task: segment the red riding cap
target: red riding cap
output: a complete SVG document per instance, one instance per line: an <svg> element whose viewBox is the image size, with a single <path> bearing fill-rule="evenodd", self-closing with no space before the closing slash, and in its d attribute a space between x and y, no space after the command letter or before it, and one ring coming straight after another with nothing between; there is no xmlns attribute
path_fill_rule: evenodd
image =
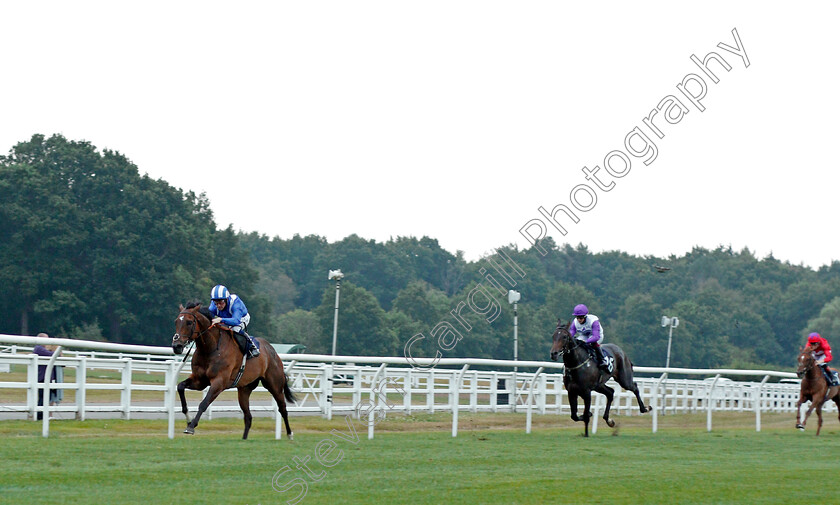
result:
<svg viewBox="0 0 840 505"><path fill-rule="evenodd" d="M808 339L808 343L820 343L821 341L821 337L818 333L814 332L809 335Z"/></svg>

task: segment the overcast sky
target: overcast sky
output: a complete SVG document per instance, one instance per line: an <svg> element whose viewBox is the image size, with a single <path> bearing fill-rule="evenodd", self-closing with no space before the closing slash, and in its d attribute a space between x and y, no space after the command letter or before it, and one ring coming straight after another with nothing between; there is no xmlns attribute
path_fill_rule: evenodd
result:
<svg viewBox="0 0 840 505"><path fill-rule="evenodd" d="M35 133L58 134L124 153L145 174L208 196L219 226L284 238L315 233L335 242L352 233L381 241L398 236L432 236L450 251L463 250L472 261L505 244L530 245L519 230L530 222L529 234L539 235L542 227L559 243L585 243L593 251L620 250L639 255L683 255L696 245L713 248L721 244L815 267L840 259L838 132L838 61L840 8L836 2L786 3L758 2L646 3L442 1L392 2L8 2L0 4L2 57L0 149L4 152ZM656 156L630 154L624 138L637 127L656 147ZM575 212L578 222L557 214L568 235L562 236L537 209L553 210L560 203ZM690 59L693 54L702 60L715 51L732 69L708 62L717 84ZM660 139L643 120L671 103L672 125L660 113L650 121L663 135ZM702 79L706 95L694 104L677 87L688 76L685 92L699 96L702 87L690 74ZM739 47L732 31L736 28L744 57L717 46ZM637 134L629 146L642 151L642 137ZM601 169L587 180L582 168Z"/></svg>

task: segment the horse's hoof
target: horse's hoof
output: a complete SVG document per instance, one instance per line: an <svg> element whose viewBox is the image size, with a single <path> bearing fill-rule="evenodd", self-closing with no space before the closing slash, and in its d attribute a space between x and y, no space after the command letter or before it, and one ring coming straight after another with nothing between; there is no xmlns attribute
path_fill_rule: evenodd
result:
<svg viewBox="0 0 840 505"><path fill-rule="evenodd" d="M294 439L294 434L292 433L290 433L288 438L289 438L290 441L293 441Z"/></svg>
<svg viewBox="0 0 840 505"><path fill-rule="evenodd" d="M803 431L805 430L805 426L800 424L797 424L796 427L798 430Z"/></svg>
<svg viewBox="0 0 840 505"><path fill-rule="evenodd" d="M184 430L185 435L186 434L188 434L193 435L195 432L194 428L188 427Z"/></svg>
<svg viewBox="0 0 840 505"><path fill-rule="evenodd" d="M611 428L613 428L615 425L615 421L611 419L607 419L609 420L605 420L606 424Z"/></svg>

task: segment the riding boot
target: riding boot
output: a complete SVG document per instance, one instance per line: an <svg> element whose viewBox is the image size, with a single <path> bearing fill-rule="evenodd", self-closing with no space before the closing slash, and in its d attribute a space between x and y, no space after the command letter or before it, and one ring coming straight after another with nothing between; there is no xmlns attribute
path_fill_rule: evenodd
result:
<svg viewBox="0 0 840 505"><path fill-rule="evenodd" d="M595 352L597 359L599 368L607 373L609 370L609 365L606 357L600 347L599 343L593 343L589 345L591 345Z"/></svg>
<svg viewBox="0 0 840 505"><path fill-rule="evenodd" d="M258 357L260 353L256 346L251 338L243 328L240 333L246 338L247 352L250 358L254 358Z"/></svg>
<svg viewBox="0 0 840 505"><path fill-rule="evenodd" d="M248 343L250 339L246 337L241 333L233 330L232 334L240 350L243 354L247 354L249 347Z"/></svg>
<svg viewBox="0 0 840 505"><path fill-rule="evenodd" d="M830 370L827 364L821 364L820 366L823 371L829 386L835 386L840 385L837 378L837 372Z"/></svg>

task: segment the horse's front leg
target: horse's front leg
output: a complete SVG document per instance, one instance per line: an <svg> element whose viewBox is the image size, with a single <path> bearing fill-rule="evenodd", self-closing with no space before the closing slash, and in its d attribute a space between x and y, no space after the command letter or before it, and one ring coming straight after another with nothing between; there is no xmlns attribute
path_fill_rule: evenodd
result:
<svg viewBox="0 0 840 505"><path fill-rule="evenodd" d="M801 425L803 430L808 419L813 411L819 406L820 406L822 402L822 398L817 398L812 396L810 402L809 406L805 413Z"/></svg>
<svg viewBox="0 0 840 505"><path fill-rule="evenodd" d="M195 417L187 426L184 433L190 434L194 434L195 428L199 422L200 418L203 413L225 388L226 381L225 378L227 376L223 374L213 379L210 383L210 388L205 397L199 405L197 413Z"/></svg>
<svg viewBox="0 0 840 505"><path fill-rule="evenodd" d="M817 416L818 420L816 435L817 437L820 433L820 430L823 424L822 407L823 402L820 402L820 403L816 409Z"/></svg>
<svg viewBox="0 0 840 505"><path fill-rule="evenodd" d="M585 424L585 428L584 437L588 437L588 427L589 421L592 416L590 408L591 406L591 391L587 391L587 393L582 396L584 403L583 420Z"/></svg>
<svg viewBox="0 0 840 505"><path fill-rule="evenodd" d="M188 408L185 396L185 389L198 390L202 390L208 385L205 383L191 375L191 376L179 383L177 389L181 401L182 411L186 418L188 424L191 420L188 414Z"/></svg>
<svg viewBox="0 0 840 505"><path fill-rule="evenodd" d="M568 398L571 411L571 419L576 422L582 420L578 417L577 412L578 402L578 398L577 394L572 392L568 392Z"/></svg>
<svg viewBox="0 0 840 505"><path fill-rule="evenodd" d="M801 416L801 406L805 401L805 397L800 397L796 405L796 428L800 430L805 430L805 422L800 422Z"/></svg>
<svg viewBox="0 0 840 505"><path fill-rule="evenodd" d="M611 420L609 417L611 406L614 396L614 390L604 384L598 387L596 391L606 396L607 400L604 412L603 418L608 426L612 428L615 426L615 421Z"/></svg>

